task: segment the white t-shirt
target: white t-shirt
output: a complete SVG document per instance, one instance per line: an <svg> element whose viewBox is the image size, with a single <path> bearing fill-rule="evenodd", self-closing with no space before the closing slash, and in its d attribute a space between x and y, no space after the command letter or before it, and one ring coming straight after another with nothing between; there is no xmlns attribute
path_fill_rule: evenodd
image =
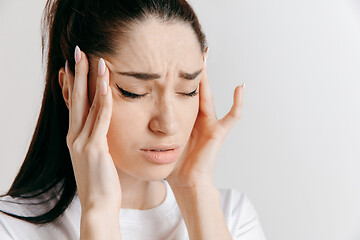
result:
<svg viewBox="0 0 360 240"><path fill-rule="evenodd" d="M161 204L154 208L143 210L121 208L119 218L122 240L184 240L189 239L187 229L174 195L170 186L166 180L162 180L166 183L166 198ZM39 225L26 222L12 217L0 212L0 240L63 240L68 239L70 240L79 239L80 222L81 214L81 205L78 197L76 194L73 201L61 217L46 225ZM221 204L228 228L234 240L266 240L256 211L246 195L234 189L219 189L221 196ZM12 213L23 216L35 216L39 214L33 206L30 211L25 205L11 204L0 201L0 209ZM2 198L8 200L15 200L7 196Z"/></svg>

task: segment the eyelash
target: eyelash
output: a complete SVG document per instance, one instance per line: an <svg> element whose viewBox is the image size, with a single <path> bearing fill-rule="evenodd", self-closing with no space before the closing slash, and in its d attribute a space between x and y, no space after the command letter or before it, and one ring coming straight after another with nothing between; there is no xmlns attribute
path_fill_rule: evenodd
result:
<svg viewBox="0 0 360 240"><path fill-rule="evenodd" d="M117 87L121 94L125 97L135 99L144 97L147 94L141 95L140 95L126 91L125 90L121 88L116 84ZM183 93L183 95L187 96L192 97L196 96L198 94L197 89L197 87L195 90L189 93Z"/></svg>

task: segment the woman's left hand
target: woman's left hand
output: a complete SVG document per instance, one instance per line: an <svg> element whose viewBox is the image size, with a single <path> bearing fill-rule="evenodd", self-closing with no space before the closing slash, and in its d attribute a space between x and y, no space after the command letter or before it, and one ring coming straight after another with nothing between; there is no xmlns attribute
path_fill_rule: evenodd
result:
<svg viewBox="0 0 360 240"><path fill-rule="evenodd" d="M199 111L191 134L187 144L183 152L179 158L178 162L174 170L166 179L172 187L193 187L201 185L205 185L214 184L213 180L217 156L220 149L226 137L229 132L241 117L241 112L243 101L243 91L244 85L235 87L233 105L231 109L222 119L218 120L216 114L215 107L208 80L207 73L206 60L204 57L204 64L205 68L203 73L203 77L200 82L199 91Z"/></svg>

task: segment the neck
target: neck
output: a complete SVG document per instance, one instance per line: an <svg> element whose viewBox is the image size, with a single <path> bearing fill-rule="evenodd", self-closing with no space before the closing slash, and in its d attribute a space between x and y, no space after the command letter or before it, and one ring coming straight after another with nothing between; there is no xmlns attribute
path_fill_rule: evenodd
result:
<svg viewBox="0 0 360 240"><path fill-rule="evenodd" d="M166 194L166 188L165 184L161 181L148 181L137 178L130 175L118 169L117 169L122 191L122 197L121 208L137 209L141 210L150 209L155 207L159 205L164 201Z"/></svg>

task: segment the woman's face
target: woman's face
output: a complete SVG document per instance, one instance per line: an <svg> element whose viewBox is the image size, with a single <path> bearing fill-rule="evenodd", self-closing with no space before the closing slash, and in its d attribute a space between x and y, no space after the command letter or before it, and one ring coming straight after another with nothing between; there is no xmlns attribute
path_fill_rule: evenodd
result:
<svg viewBox="0 0 360 240"><path fill-rule="evenodd" d="M155 20L151 19L136 26L127 36L127 40L121 42L118 47L118 54L111 56L103 56L110 71L110 78L109 83L112 91L113 101L113 108L111 121L107 137L108 137L109 150L117 170L137 178L148 181L156 181L167 177L175 167L177 161L167 164L158 164L148 161L144 156L142 149L164 144L175 144L180 146L180 156L186 145L193 128L199 109L199 94L188 96L183 94L199 91L198 86L203 74L202 70L192 81L178 75L182 72L192 74L203 69L203 55L200 49L200 45L194 32L189 24L175 23L161 23ZM91 104L95 93L98 59L93 59L90 64L89 97ZM123 75L117 72L138 72L150 74L158 74L159 78L151 80L143 80L136 77ZM147 94L139 98L130 98L123 95L118 87L126 91L140 95Z"/></svg>

